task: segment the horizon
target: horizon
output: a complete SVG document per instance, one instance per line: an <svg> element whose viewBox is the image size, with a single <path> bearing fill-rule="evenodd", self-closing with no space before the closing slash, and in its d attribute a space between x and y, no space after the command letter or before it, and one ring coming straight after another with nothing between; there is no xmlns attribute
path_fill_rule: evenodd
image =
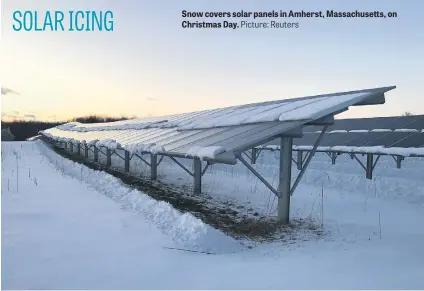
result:
<svg viewBox="0 0 424 291"><path fill-rule="evenodd" d="M97 1L42 0L35 3L26 0L2 1L2 43L4 54L9 56L1 61L2 107L2 118L20 118L55 122L81 116L91 115L151 117L290 98L394 85L398 88L387 94L385 105L351 108L335 118L399 116L408 111L415 115L424 114L424 85L419 79L424 73L424 61L421 55L424 50L424 37L420 29L424 24L424 20L419 13L424 7L424 3L415 1L415 9L402 7L399 1L360 1L353 3L331 1L292 3L287 7L279 1L257 2L227 1L214 1L213 5L192 0L184 3L167 3L167 9L158 1ZM400 15L395 19L325 19L303 19L300 28L288 30L281 29L201 30L181 28L181 11L225 11L254 10L267 11L284 8L315 11L320 9L349 10L374 10L381 7L387 12L394 11ZM113 32L72 33L68 32L17 32L12 29L12 15L15 10L36 10L41 12L51 10L68 10L72 8L113 11L115 26Z"/></svg>

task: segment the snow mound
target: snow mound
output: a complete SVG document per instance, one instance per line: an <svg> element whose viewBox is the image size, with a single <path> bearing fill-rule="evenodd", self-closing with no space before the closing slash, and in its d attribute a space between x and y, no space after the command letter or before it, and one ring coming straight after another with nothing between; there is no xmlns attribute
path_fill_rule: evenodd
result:
<svg viewBox="0 0 424 291"><path fill-rule="evenodd" d="M104 172L92 170L85 166L59 156L48 148L44 143L36 141L41 153L49 160L51 164L59 169L66 175L79 179L88 184L98 191L121 203L127 208L139 213L148 221L154 224L166 234L170 236L177 245L183 248L194 250L216 253L230 253L242 250L243 246L234 239L211 227L189 213L181 213L166 202L153 199L146 194L125 185L117 178Z"/></svg>

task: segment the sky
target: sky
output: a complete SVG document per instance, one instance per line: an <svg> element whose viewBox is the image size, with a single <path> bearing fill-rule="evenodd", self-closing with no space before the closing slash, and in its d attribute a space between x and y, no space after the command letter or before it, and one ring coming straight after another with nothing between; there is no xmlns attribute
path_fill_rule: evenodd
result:
<svg viewBox="0 0 424 291"><path fill-rule="evenodd" d="M9 91L1 96L2 118L20 118L44 120L66 120L73 117L91 114L119 116L155 116L264 101L394 85L396 89L386 94L386 105L355 107L337 117L366 117L399 115L407 111L417 114L424 114L424 34L422 30L424 26L424 0L384 0L368 1L306 0L302 1L252 0L236 1L218 0L210 1L188 0L183 1L145 0L2 0L0 84ZM299 29L185 29L181 28L182 11L269 11L280 10L315 11L324 10L397 12L398 18L370 19L298 19ZM114 15L114 32L36 32L14 31L12 15L15 10L32 10L44 15L46 11L62 10L66 13L70 10L111 10ZM256 19L265 22L271 19Z"/></svg>

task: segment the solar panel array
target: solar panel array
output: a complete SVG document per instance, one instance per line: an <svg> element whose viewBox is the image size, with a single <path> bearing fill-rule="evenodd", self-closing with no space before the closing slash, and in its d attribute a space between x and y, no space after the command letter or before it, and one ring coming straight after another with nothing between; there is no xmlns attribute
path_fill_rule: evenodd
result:
<svg viewBox="0 0 424 291"><path fill-rule="evenodd" d="M287 136L300 135L302 126L347 110L349 106L376 104L384 103L384 93L396 87L380 88L363 90L265 102L197 112L178 114L170 116L140 119L102 124L90 124L70 123L40 132L42 134L58 141L74 141L99 146L123 148L130 151L136 152L152 153L182 157L200 157L206 159L212 159L217 162L234 163L238 154L255 146L266 143L278 136Z"/></svg>
<svg viewBox="0 0 424 291"><path fill-rule="evenodd" d="M319 144L320 148L331 147L355 147L359 148L372 147L397 148L424 148L424 115L417 115L413 116L381 117L375 118L347 119L335 120L334 124L330 126ZM314 126L309 126L304 128L304 136L301 138L294 139L294 147L313 146L317 140L322 128ZM277 145L280 143L276 140L269 143L269 145Z"/></svg>

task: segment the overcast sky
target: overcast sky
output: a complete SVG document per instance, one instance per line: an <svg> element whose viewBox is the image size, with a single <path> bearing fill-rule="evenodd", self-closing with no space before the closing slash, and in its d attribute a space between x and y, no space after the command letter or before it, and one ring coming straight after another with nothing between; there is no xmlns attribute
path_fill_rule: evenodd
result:
<svg viewBox="0 0 424 291"><path fill-rule="evenodd" d="M398 85L397 89L387 94L387 103L382 106L359 107L340 116L347 117L400 115L405 111L424 114L424 34L422 29L424 25L424 1L403 0L359 1L312 0L308 1L240 1L216 0L212 1L108 0L2 0L2 52L0 80L3 86L20 93L2 95L2 113L18 112L20 116L32 115L40 119L66 119L77 115L96 114L137 116L160 115L255 102L383 86ZM181 11L269 11L274 9L315 11L330 9L345 11L351 10L397 12L398 19L321 19L301 20L299 29L181 29ZM12 30L12 12L18 10L36 10L43 14L45 10L113 10L115 32L16 32Z"/></svg>

